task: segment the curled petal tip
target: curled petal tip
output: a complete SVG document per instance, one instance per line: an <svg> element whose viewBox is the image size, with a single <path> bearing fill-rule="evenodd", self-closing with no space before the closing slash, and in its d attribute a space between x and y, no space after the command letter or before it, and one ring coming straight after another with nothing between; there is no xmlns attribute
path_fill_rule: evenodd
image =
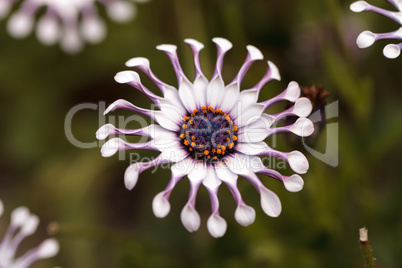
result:
<svg viewBox="0 0 402 268"><path fill-rule="evenodd" d="M227 228L227 224L226 222L221 216L217 215L211 215L208 220L207 223L207 227L209 232L213 237L218 238L223 236L226 232Z"/></svg>
<svg viewBox="0 0 402 268"><path fill-rule="evenodd" d="M310 100L306 98L303 97L298 99L297 100L295 103L294 108L292 112L300 117L306 117L311 114L312 108L312 104Z"/></svg>
<svg viewBox="0 0 402 268"><path fill-rule="evenodd" d="M362 12L366 10L369 6L369 4L367 2L363 1L357 1L355 2L350 5L350 9L355 12Z"/></svg>
<svg viewBox="0 0 402 268"><path fill-rule="evenodd" d="M186 229L190 232L193 232L198 230L200 226L200 217L198 213L192 206L188 205L186 205L183 209L181 213L181 219L182 223Z"/></svg>
<svg viewBox="0 0 402 268"><path fill-rule="evenodd" d="M267 62L269 67L271 71L271 78L275 80L280 81L281 79L280 73L277 67L273 62L269 61Z"/></svg>
<svg viewBox="0 0 402 268"><path fill-rule="evenodd" d="M39 245L37 253L39 258L49 258L55 256L59 251L59 243L54 239L48 239L44 241Z"/></svg>
<svg viewBox="0 0 402 268"><path fill-rule="evenodd" d="M294 81L293 81L289 83L287 88L286 91L284 98L292 102L294 102L300 97L300 93L301 93L300 87L298 83Z"/></svg>
<svg viewBox="0 0 402 268"><path fill-rule="evenodd" d="M18 207L18 208L14 209L11 214L11 225L16 227L21 226L30 218L30 213L27 207Z"/></svg>
<svg viewBox="0 0 402 268"><path fill-rule="evenodd" d="M26 236L31 235L36 231L39 224L39 218L35 215L30 215L28 219L25 221L21 227L21 233L25 234Z"/></svg>
<svg viewBox="0 0 402 268"><path fill-rule="evenodd" d="M207 223L207 227L209 232L213 237L217 238L221 237L226 233L227 225L226 221L221 216L217 215L211 215L208 220Z"/></svg>
<svg viewBox="0 0 402 268"><path fill-rule="evenodd" d="M84 38L88 41L92 43L97 43L103 40L106 35L106 27L103 21L98 18L89 18L87 19L83 19L81 26L81 33Z"/></svg>
<svg viewBox="0 0 402 268"><path fill-rule="evenodd" d="M188 38L184 40L184 42L195 47L196 48L198 49L196 50L200 50L204 48L204 45L200 42L194 39L192 39Z"/></svg>
<svg viewBox="0 0 402 268"><path fill-rule="evenodd" d="M38 39L43 43L47 45L51 45L57 42L60 37L60 31L58 23L55 19L51 18L49 18L45 16L39 20L36 30L36 34Z"/></svg>
<svg viewBox="0 0 402 268"><path fill-rule="evenodd" d="M108 123L100 127L96 132L96 137L98 140L102 140L106 139L115 128L112 124Z"/></svg>
<svg viewBox="0 0 402 268"><path fill-rule="evenodd" d="M262 60L264 57L262 53L259 49L254 46L250 45L249 45L246 47L251 57L251 59L256 60Z"/></svg>
<svg viewBox="0 0 402 268"><path fill-rule="evenodd" d="M109 5L107 11L110 18L117 22L125 22L129 20L135 16L135 10L133 7L131 3L120 1L111 1Z"/></svg>
<svg viewBox="0 0 402 268"><path fill-rule="evenodd" d="M8 32L9 30L10 35L16 38L22 38L27 36L32 30L34 24L33 19L31 15L21 12L20 13L16 13L12 15L8 22L7 26Z"/></svg>
<svg viewBox="0 0 402 268"><path fill-rule="evenodd" d="M144 66L148 68L149 68L150 64L149 60L147 58L141 57L136 57L131 59L130 59L124 64L128 67Z"/></svg>
<svg viewBox="0 0 402 268"><path fill-rule="evenodd" d="M390 59L394 59L398 57L399 56L401 52L400 51L400 47L398 45L392 44L388 44L388 45L384 47L383 52L384 56Z"/></svg>
<svg viewBox="0 0 402 268"><path fill-rule="evenodd" d="M298 119L297 119L293 126L292 126L290 130L295 134L302 137L306 137L311 135L314 131L314 126L310 119L304 118L300 118Z"/></svg>
<svg viewBox="0 0 402 268"><path fill-rule="evenodd" d="M298 192L302 190L304 185L304 182L300 175L295 174L289 177L284 180L284 185L286 189L290 192Z"/></svg>
<svg viewBox="0 0 402 268"><path fill-rule="evenodd" d="M289 164L293 171L294 171L300 174L305 174L307 171L309 167L309 164L307 159L301 152L297 151L293 151L289 153L288 152L287 156L289 163Z"/></svg>
<svg viewBox="0 0 402 268"><path fill-rule="evenodd" d="M223 51L227 51L231 49L233 46L231 42L224 38L218 37L216 37L211 40L218 45Z"/></svg>
<svg viewBox="0 0 402 268"><path fill-rule="evenodd" d="M138 82L140 83L141 81L139 76L138 73L137 73L133 71L121 71L116 74L114 78L116 82L123 84L124 83L128 83L133 81Z"/></svg>
<svg viewBox="0 0 402 268"><path fill-rule="evenodd" d="M114 138L109 140L102 146L101 151L101 155L104 157L110 157L117 153L125 143L122 139L118 138Z"/></svg>
<svg viewBox="0 0 402 268"><path fill-rule="evenodd" d="M282 208L281 203L277 195L271 191L265 188L261 187L260 188L261 202L261 206L264 212L269 216L273 217L277 217L280 215Z"/></svg>
<svg viewBox="0 0 402 268"><path fill-rule="evenodd" d="M366 48L371 46L376 40L376 35L370 31L363 31L358 37L356 41L357 46L360 48Z"/></svg>
<svg viewBox="0 0 402 268"><path fill-rule="evenodd" d="M139 172L139 168L137 164L132 164L127 168L125 172L124 179L125 186L128 190L132 190L135 186L138 180Z"/></svg>
<svg viewBox="0 0 402 268"><path fill-rule="evenodd" d="M255 211L252 207L243 205L239 205L236 210L235 213L235 218L238 223L243 226L248 226L252 224L255 220L256 215Z"/></svg>
<svg viewBox="0 0 402 268"><path fill-rule="evenodd" d="M164 197L164 192L161 192L154 197L152 204L153 211L155 216L159 218L163 218L167 216L170 211L170 204L168 200Z"/></svg>
<svg viewBox="0 0 402 268"><path fill-rule="evenodd" d="M158 45L156 48L159 50L164 51L170 53L175 53L177 49L177 46L176 45L166 44L161 44L163 45Z"/></svg>

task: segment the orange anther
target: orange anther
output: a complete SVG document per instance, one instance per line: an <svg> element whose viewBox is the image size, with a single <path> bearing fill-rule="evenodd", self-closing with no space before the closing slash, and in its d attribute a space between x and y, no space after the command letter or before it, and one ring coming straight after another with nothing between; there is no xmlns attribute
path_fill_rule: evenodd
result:
<svg viewBox="0 0 402 268"><path fill-rule="evenodd" d="M193 111L194 114L198 113L198 111L199 110L195 109Z"/></svg>
<svg viewBox="0 0 402 268"><path fill-rule="evenodd" d="M194 143L193 141L191 144L192 147L195 147L196 145L195 141Z"/></svg>
<svg viewBox="0 0 402 268"><path fill-rule="evenodd" d="M221 149L217 149L217 154L221 154L222 150L221 152Z"/></svg>
<svg viewBox="0 0 402 268"><path fill-rule="evenodd" d="M213 111L213 107L211 106L209 106L208 109L209 111Z"/></svg>
<svg viewBox="0 0 402 268"><path fill-rule="evenodd" d="M205 155L208 155L209 153L208 149L207 151L206 149L204 152Z"/></svg>
<svg viewBox="0 0 402 268"><path fill-rule="evenodd" d="M208 108L206 106L202 106L202 109L205 110Z"/></svg>
<svg viewBox="0 0 402 268"><path fill-rule="evenodd" d="M184 139L185 138L185 134L183 132L181 135L180 133L180 138Z"/></svg>
<svg viewBox="0 0 402 268"><path fill-rule="evenodd" d="M187 121L191 118L189 116L185 116L184 119L184 121Z"/></svg>
<svg viewBox="0 0 402 268"><path fill-rule="evenodd" d="M185 129L187 128L187 125L185 124L183 124L182 128Z"/></svg>
<svg viewBox="0 0 402 268"><path fill-rule="evenodd" d="M236 141L237 140L237 136L235 135L233 135L232 139L233 137L233 141Z"/></svg>
<svg viewBox="0 0 402 268"><path fill-rule="evenodd" d="M190 138L194 141L196 139L195 136L193 136Z"/></svg>
<svg viewBox="0 0 402 268"><path fill-rule="evenodd" d="M184 140L184 143L186 146L190 144L189 143L188 140Z"/></svg>
<svg viewBox="0 0 402 268"><path fill-rule="evenodd" d="M238 129L238 127L237 126L233 126L233 130L235 133Z"/></svg>
<svg viewBox="0 0 402 268"><path fill-rule="evenodd" d="M228 144L228 148L231 149L232 149L234 145L233 141L232 143Z"/></svg>

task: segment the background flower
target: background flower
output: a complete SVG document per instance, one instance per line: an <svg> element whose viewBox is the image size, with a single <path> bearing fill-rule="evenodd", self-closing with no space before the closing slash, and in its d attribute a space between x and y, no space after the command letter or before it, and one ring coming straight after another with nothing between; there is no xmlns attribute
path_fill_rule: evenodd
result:
<svg viewBox="0 0 402 268"><path fill-rule="evenodd" d="M30 214L29 210L25 207L17 207L11 214L11 221L9 227L8 227L0 244L0 267L9 268L28 268L35 262L39 260L53 257L59 252L59 243L54 239L47 239L38 246L30 250L21 256L17 256L17 251L20 244L25 238L33 234L36 230L39 224L39 219L36 215ZM0 216L2 215L4 208L2 201L0 199Z"/></svg>
<svg viewBox="0 0 402 268"><path fill-rule="evenodd" d="M4 18L17 3L20 3L19 9L12 13L7 24L7 30L14 38L23 38L30 34L33 28L36 27L36 36L44 45L51 45L59 42L63 50L69 53L74 53L80 51L83 46L83 42L97 43L103 40L106 34L106 27L105 23L98 13L98 5L103 4L110 18L115 21L121 23L126 22L131 19L136 15L136 7L133 2L145 2L148 0L109 0L105 1L99 0L25 0L21 1L15 0L0 0L0 18ZM40 18L35 23L36 13L41 14ZM40 12L41 8L45 8L45 14Z"/></svg>

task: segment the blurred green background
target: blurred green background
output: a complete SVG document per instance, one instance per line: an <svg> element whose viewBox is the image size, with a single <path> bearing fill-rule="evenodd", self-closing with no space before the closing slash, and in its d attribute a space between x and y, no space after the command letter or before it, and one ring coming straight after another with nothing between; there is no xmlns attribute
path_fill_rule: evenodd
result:
<svg viewBox="0 0 402 268"><path fill-rule="evenodd" d="M6 21L0 21L0 198L5 202L6 212L0 220L1 233L8 224L10 211L21 204L27 206L42 219L38 234L24 241L21 251L37 244L48 236L45 229L54 221L57 227L53 232L61 245L61 252L54 258L39 262L32 267L96 268L167 267L363 267L358 241L358 228L365 226L369 229L369 235L379 267L402 267L402 171L401 167L402 133L402 78L400 74L402 58L391 60L383 58L381 42L361 51L354 41L361 31L383 32L397 30L398 24L376 14L355 14L349 10L350 1L322 0L284 1L266 0L155 0L138 6L138 17L128 24L116 24L107 19L108 35L100 45L87 45L82 53L72 56L64 54L57 46L47 47L39 43L33 35L23 40L12 39L6 32ZM180 182L171 197L172 210L165 219L158 219L153 215L151 206L153 197L164 189L170 178L170 170L144 171L133 191L126 191L122 178L130 159L119 161L117 156L105 160L99 152L102 141L95 148L84 149L73 146L65 136L64 121L69 110L80 103L109 104L120 97L146 108L151 103L135 89L115 82L112 76L126 68L123 63L132 57L148 57L153 70L161 80L176 86L176 79L167 57L154 47L164 43L176 44L183 68L193 78L192 56L183 38L194 38L206 45L201 57L204 70L210 76L214 67L216 48L211 39L218 36L228 39L235 45L225 58L224 77L229 83L246 57L246 45L251 44L261 49L265 57L278 65L283 81L270 83L263 91L261 99L272 97L285 88L288 82L295 80L302 86L321 85L329 92L328 103L339 100L339 117L331 119L328 123L337 123L339 128L339 166L331 167L306 152L298 139L286 134L278 136L278 148L287 151L298 149L306 153L311 169L304 175L305 187L300 193L288 193L280 183L269 178L262 178L263 182L278 194L284 208L279 218L270 218L263 213L256 190L242 178L239 185L245 200L257 210L256 222L248 227L239 226L233 218L235 203L225 186L220 189L221 213L228 223L227 235L219 239L212 238L205 227L210 212L209 198L204 188L200 189L197 205L202 221L200 231L189 234L180 222L180 212L187 199L189 184L186 179ZM77 113L72 120L72 133L81 142L96 142L95 131L100 127L99 110L84 109ZM265 72L267 64L262 61L255 64L246 76L243 88L251 87ZM317 150L325 153L326 138L325 127L308 143ZM373 4L392 9L385 1L371 0ZM118 112L114 116L128 116L132 113ZM156 156L143 150L141 156ZM106 18L104 9L100 6L100 13Z"/></svg>

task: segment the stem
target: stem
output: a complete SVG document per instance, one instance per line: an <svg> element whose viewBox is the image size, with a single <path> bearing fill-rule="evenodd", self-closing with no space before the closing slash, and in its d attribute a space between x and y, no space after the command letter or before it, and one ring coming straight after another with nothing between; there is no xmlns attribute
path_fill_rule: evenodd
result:
<svg viewBox="0 0 402 268"><path fill-rule="evenodd" d="M373 256L372 249L370 243L368 239L368 230L364 227L359 229L360 237L360 246L365 264L365 267L368 268L375 268L376 266L376 260Z"/></svg>

